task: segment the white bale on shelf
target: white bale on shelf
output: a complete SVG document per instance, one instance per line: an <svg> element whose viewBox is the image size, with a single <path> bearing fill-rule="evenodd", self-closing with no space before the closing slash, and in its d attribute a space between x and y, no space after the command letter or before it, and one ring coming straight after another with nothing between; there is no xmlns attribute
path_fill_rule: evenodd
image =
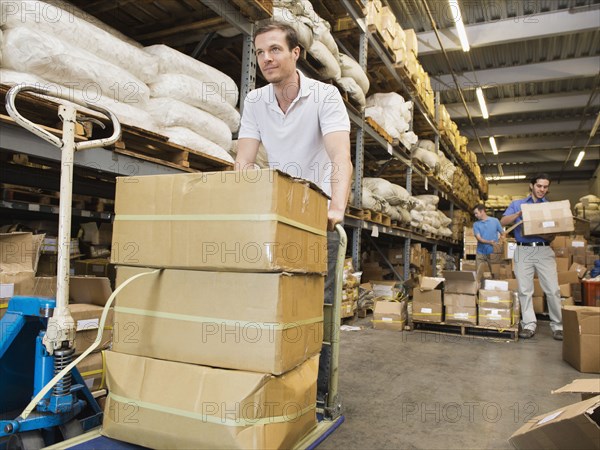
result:
<svg viewBox="0 0 600 450"><path fill-rule="evenodd" d="M199 108L215 116L225 122L228 126L231 132L237 132L240 122L240 114L230 103L223 101L220 94L214 91L210 84L202 82L197 79L185 74L160 74L155 82L150 84L150 95L154 98L161 98L165 97L175 99Z"/></svg>
<svg viewBox="0 0 600 450"><path fill-rule="evenodd" d="M418 141L417 146L431 152L435 152L436 150L434 141L423 139Z"/></svg>
<svg viewBox="0 0 600 450"><path fill-rule="evenodd" d="M70 44L46 33L26 27L10 28L4 32L4 40L2 49L3 57L3 67L12 70L31 73L50 81L82 91L91 97L98 95L113 98L123 103L133 104L139 107L143 106L149 98L149 87L133 75L122 68L101 59L91 53Z"/></svg>
<svg viewBox="0 0 600 450"><path fill-rule="evenodd" d="M339 49L336 42L331 33L331 29L330 24L326 21L321 19L316 22L314 28L313 26L314 39L324 44L334 57L339 60Z"/></svg>
<svg viewBox="0 0 600 450"><path fill-rule="evenodd" d="M182 74L196 79L204 84L202 91L214 98L216 93L233 107L237 104L239 92L236 84L233 79L217 69L180 52L165 45L159 44L143 48L144 51L157 58L159 74Z"/></svg>
<svg viewBox="0 0 600 450"><path fill-rule="evenodd" d="M332 54L322 42L315 40L312 45L308 50L309 53L323 65L323 67L317 69L321 79L339 79L341 75L341 69L336 57Z"/></svg>
<svg viewBox="0 0 600 450"><path fill-rule="evenodd" d="M434 170L437 166L439 162L439 156L432 152L426 150L418 146L413 152L412 156L427 165L430 169Z"/></svg>
<svg viewBox="0 0 600 450"><path fill-rule="evenodd" d="M364 94L362 90L355 80L350 77L346 77L342 76L342 77L336 80L341 87L348 93L350 97L356 101L360 106L364 108L366 102Z"/></svg>
<svg viewBox="0 0 600 450"><path fill-rule="evenodd" d="M213 142L225 150L230 151L232 144L232 134L229 128L225 122L209 113L201 109L171 98L151 98L148 102L145 109L154 119L164 127L181 127L188 128L200 135Z"/></svg>
<svg viewBox="0 0 600 450"><path fill-rule="evenodd" d="M386 200L391 205L396 206L405 203L410 197L407 191L403 188L384 179L367 177L363 179L363 186L370 190L373 194Z"/></svg>
<svg viewBox="0 0 600 450"><path fill-rule="evenodd" d="M163 129L163 134L169 137L169 141L174 143L205 154L216 157L229 162L234 162L234 161L230 154L213 142L199 135L190 129L182 127L168 127Z"/></svg>
<svg viewBox="0 0 600 450"><path fill-rule="evenodd" d="M290 9L278 7L273 7L273 19L279 21L286 23L292 27L296 31L299 42L304 49L308 49L312 46L314 37L311 28L307 25L295 14Z"/></svg>
<svg viewBox="0 0 600 450"><path fill-rule="evenodd" d="M422 201L427 204L430 204L436 206L439 204L439 196L435 195L423 194L425 195L418 195L414 197Z"/></svg>
<svg viewBox="0 0 600 450"><path fill-rule="evenodd" d="M353 78L360 87L365 95L367 94L369 89L370 85L368 78L365 72L355 60L349 56L343 53L339 54L341 73L342 77L349 77Z"/></svg>
<svg viewBox="0 0 600 450"><path fill-rule="evenodd" d="M6 6L2 8L4 23L2 28L7 29L25 27L48 34L55 38L67 42L69 46L77 47L127 71L140 80L146 83L151 82L158 73L158 60L147 53L105 30L73 14L71 7L67 9L62 9L47 2L32 0L24 0L14 1L3 1L4 6L10 4L10 9Z"/></svg>

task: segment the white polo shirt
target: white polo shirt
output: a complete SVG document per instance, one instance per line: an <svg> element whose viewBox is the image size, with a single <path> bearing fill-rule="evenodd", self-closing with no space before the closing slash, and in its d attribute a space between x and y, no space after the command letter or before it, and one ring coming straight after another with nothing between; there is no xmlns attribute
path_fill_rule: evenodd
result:
<svg viewBox="0 0 600 450"><path fill-rule="evenodd" d="M294 176L312 181L331 196L331 182L335 180L335 171L325 148L324 135L337 131L350 131L350 121L342 98L336 86L308 78L298 70L300 78L300 90L285 114L278 105L272 84L252 91L246 96L238 138L251 138L262 142L266 150L270 167L280 170Z"/></svg>

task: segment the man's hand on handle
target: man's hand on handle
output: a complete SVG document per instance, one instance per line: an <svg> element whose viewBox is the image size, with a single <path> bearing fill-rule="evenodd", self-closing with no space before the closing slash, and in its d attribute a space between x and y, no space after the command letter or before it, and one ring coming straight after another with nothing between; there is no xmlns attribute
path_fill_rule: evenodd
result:
<svg viewBox="0 0 600 450"><path fill-rule="evenodd" d="M337 224L342 223L343 219L344 219L345 211L341 211L332 209L328 209L328 231L334 231Z"/></svg>

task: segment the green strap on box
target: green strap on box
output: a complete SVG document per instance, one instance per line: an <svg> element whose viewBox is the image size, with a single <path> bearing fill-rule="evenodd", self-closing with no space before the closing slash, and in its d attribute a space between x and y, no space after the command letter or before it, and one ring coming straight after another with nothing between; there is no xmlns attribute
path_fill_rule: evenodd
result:
<svg viewBox="0 0 600 450"><path fill-rule="evenodd" d="M326 231L316 228L274 213L270 214L202 214L148 215L141 214L137 215L116 215L114 220L117 221L205 221L242 221L246 222L255 221L277 221L308 232L321 236L327 236Z"/></svg>
<svg viewBox="0 0 600 450"><path fill-rule="evenodd" d="M312 404L304 408L295 414L287 416L278 416L253 419L246 419L242 418L236 419L229 419L165 406L154 403L146 402L136 399L127 398L110 392L108 398L120 403L134 405L137 407L188 418L201 421L207 423L237 427L244 426L264 425L278 423L292 422L310 411L316 408L316 404Z"/></svg>
<svg viewBox="0 0 600 450"><path fill-rule="evenodd" d="M293 328L304 325L322 322L324 320L321 316L312 318L290 323L280 324L273 322L264 322L244 321L240 320L190 315L148 310L118 306L114 306L115 313L120 313L175 320L200 323L214 323L227 326L240 327L251 326L255 328L270 330L284 330Z"/></svg>

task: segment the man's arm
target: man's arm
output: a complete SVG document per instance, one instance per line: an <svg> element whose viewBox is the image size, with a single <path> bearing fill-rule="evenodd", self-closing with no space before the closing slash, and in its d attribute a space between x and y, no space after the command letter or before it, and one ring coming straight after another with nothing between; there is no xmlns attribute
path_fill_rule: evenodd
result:
<svg viewBox="0 0 600 450"><path fill-rule="evenodd" d="M237 152L234 166L235 170L243 170L252 167L255 163L259 148L260 143L258 140L250 138L239 138L237 145Z"/></svg>
<svg viewBox="0 0 600 450"><path fill-rule="evenodd" d="M333 165L331 179L331 200L328 213L328 230L333 231L336 224L343 222L346 207L349 196L353 169L350 156L350 139L349 132L345 131L335 131L325 135L324 140L327 153Z"/></svg>
<svg viewBox="0 0 600 450"><path fill-rule="evenodd" d="M506 226L512 224L516 219L522 215L521 209L519 204L517 211L517 205L516 207L513 201L509 206L500 220L501 226Z"/></svg>

